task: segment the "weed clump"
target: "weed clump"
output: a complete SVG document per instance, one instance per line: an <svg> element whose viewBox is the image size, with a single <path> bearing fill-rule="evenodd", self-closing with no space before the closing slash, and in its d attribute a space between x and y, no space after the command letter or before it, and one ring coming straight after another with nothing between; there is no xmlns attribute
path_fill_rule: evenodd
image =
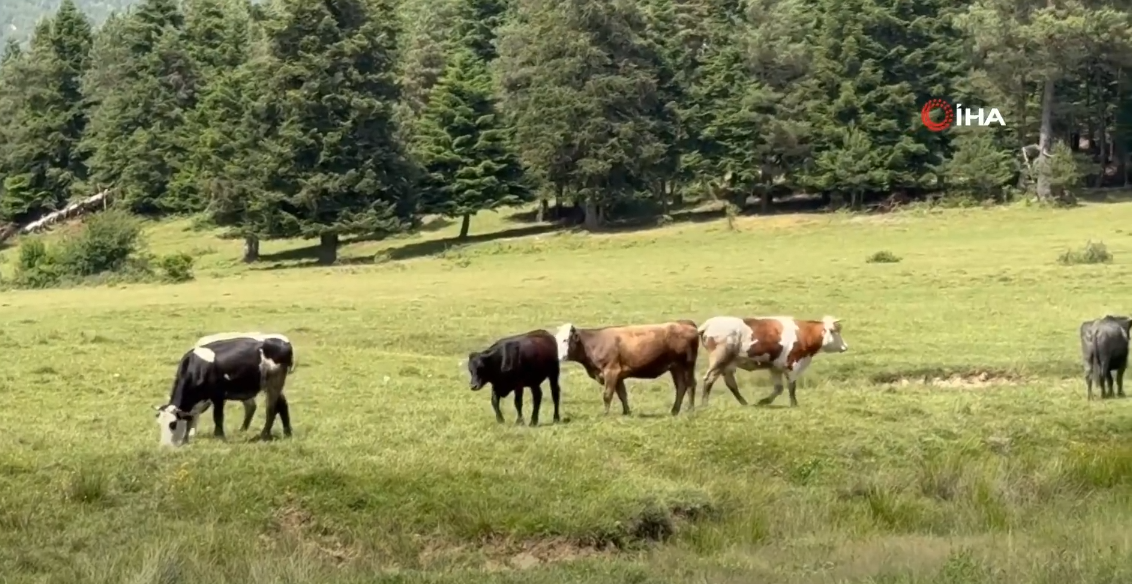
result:
<svg viewBox="0 0 1132 584"><path fill-rule="evenodd" d="M882 250L874 253L866 259L866 263L896 263L901 262L902 258L887 250Z"/></svg>
<svg viewBox="0 0 1132 584"><path fill-rule="evenodd" d="M1084 247L1078 250L1067 249L1058 258L1058 263L1064 265L1095 264L1110 263L1114 256L1109 252L1103 242L1095 242L1089 241Z"/></svg>

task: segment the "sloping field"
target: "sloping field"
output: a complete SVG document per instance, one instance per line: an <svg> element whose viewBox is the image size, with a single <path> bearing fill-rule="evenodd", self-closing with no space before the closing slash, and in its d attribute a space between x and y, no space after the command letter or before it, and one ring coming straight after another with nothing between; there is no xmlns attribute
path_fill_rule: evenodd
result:
<svg viewBox="0 0 1132 584"><path fill-rule="evenodd" d="M550 232L499 239L489 233L519 227L496 215L475 219L469 247L443 249L453 226L410 239L346 246L343 268L306 267L302 242L265 243L262 267L239 265L239 243L187 230L187 222L154 226L153 251L185 250L199 257L196 283L2 293L0 302L0 581L16 583L282 583L286 582L759 583L854 582L988 584L1132 583L1132 400L1085 401L1076 331L1081 319L1132 311L1132 204L1110 204L1065 211L1018 208L873 217L796 215L740 220L734 232L721 220L601 236ZM842 317L849 353L818 356L798 392L800 407L740 407L719 382L710 407L672 418L670 380L628 382L632 417L603 416L599 387L572 363L564 371L563 424L552 425L548 395L538 429L495 423L487 392L469 392L462 358L501 336L570 321L585 326L759 313ZM260 444L237 431L241 409L229 406L227 443L212 439L209 414L195 443L176 452L160 452L151 407L165 400L179 355L202 333L252 329L286 332L296 344L300 363L288 386L296 437ZM1109 265L1059 266L1060 251L1102 238L1116 259ZM742 392L752 401L770 390L766 373L739 375ZM899 263L867 263L865 258L883 249L903 258Z"/></svg>

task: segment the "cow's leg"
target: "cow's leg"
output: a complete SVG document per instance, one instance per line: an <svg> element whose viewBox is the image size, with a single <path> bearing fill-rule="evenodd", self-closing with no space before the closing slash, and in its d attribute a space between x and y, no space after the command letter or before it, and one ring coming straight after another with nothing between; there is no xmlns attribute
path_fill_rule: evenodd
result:
<svg viewBox="0 0 1132 584"><path fill-rule="evenodd" d="M491 399L492 406L496 416L497 423L503 423L504 421L500 406L501 397L499 393L493 388L492 392Z"/></svg>
<svg viewBox="0 0 1132 584"><path fill-rule="evenodd" d="M797 379L792 378L788 380L787 386L789 399L791 407L797 407L798 403L796 397L796 391Z"/></svg>
<svg viewBox="0 0 1132 584"><path fill-rule="evenodd" d="M623 380L619 380L616 385L616 393L622 405L623 415L626 416L630 415L630 409L628 403L627 390ZM608 401L607 403L607 413L608 411Z"/></svg>
<svg viewBox="0 0 1132 584"><path fill-rule="evenodd" d="M735 376L735 368L731 367L723 372L724 382L732 394L742 406L747 406L748 404L745 399L741 394Z"/></svg>
<svg viewBox="0 0 1132 584"><path fill-rule="evenodd" d="M280 392L276 405L277 411L281 422L283 426L283 432L285 437L292 437L292 430L289 412L289 404L284 394Z"/></svg>
<svg viewBox="0 0 1132 584"><path fill-rule="evenodd" d="M257 408L256 399L254 397L243 401L244 413L244 419L241 428L241 432L247 431L252 421Z"/></svg>
<svg viewBox="0 0 1132 584"><path fill-rule="evenodd" d="M1112 379L1111 372L1106 365L1103 371L1103 373L1100 384L1101 384L1101 396L1103 400L1111 397L1112 393L1111 386L1112 388Z"/></svg>
<svg viewBox="0 0 1132 584"><path fill-rule="evenodd" d="M672 369L670 372L675 388L675 400L670 413L674 416L680 412L687 389L685 381L685 372L681 369ZM692 400L689 407L689 412L694 411L694 391L693 393Z"/></svg>
<svg viewBox="0 0 1132 584"><path fill-rule="evenodd" d="M783 372L773 369L771 371L771 377L773 382L774 388L770 395L761 399L757 403L761 406L770 405L775 399L783 393Z"/></svg>
<svg viewBox="0 0 1132 584"><path fill-rule="evenodd" d="M224 425L224 412L225 400L222 398L211 400L212 404L214 425L214 437L225 438Z"/></svg>
<svg viewBox="0 0 1132 584"><path fill-rule="evenodd" d="M1085 369L1085 378L1087 386L1087 400L1091 402L1094 398L1093 387L1093 380L1094 376L1092 368L1090 365L1086 364Z"/></svg>
<svg viewBox="0 0 1132 584"><path fill-rule="evenodd" d="M516 424L523 424L522 404L524 388L520 385L514 389L514 403L517 414Z"/></svg>
<svg viewBox="0 0 1132 584"><path fill-rule="evenodd" d="M709 367L703 378L702 398L701 403L702 407L707 407L709 402L710 394L713 385L722 372L714 365L709 365Z"/></svg>
<svg viewBox="0 0 1132 584"><path fill-rule="evenodd" d="M1119 367L1116 372L1117 395L1120 397L1126 397L1123 388L1123 379L1125 371L1125 367Z"/></svg>
<svg viewBox="0 0 1132 584"><path fill-rule="evenodd" d="M618 381L616 376L611 374L603 375L605 386L603 394L603 399L606 416L610 413L610 408L614 393L617 391Z"/></svg>
<svg viewBox="0 0 1132 584"><path fill-rule="evenodd" d="M541 384L536 384L531 386L532 402L532 413L529 425L533 427L537 426L542 397L542 393Z"/></svg>
<svg viewBox="0 0 1132 584"><path fill-rule="evenodd" d="M265 425L262 430L260 435L260 439L265 440L271 440L274 438L272 431L275 419L278 412L278 405L279 395L271 392L268 392L265 398L266 406L266 418Z"/></svg>
<svg viewBox="0 0 1132 584"><path fill-rule="evenodd" d="M561 393L558 381L558 373L556 372L550 376L549 380L552 397L554 408L554 415L553 419L554 423L560 423L560 397Z"/></svg>

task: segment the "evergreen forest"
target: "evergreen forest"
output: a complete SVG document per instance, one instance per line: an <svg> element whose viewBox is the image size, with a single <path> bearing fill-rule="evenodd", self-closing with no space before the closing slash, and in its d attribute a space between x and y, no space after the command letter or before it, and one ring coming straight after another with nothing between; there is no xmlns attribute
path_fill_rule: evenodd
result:
<svg viewBox="0 0 1132 584"><path fill-rule="evenodd" d="M1083 189L1126 186L1132 134L1132 24L1127 6L1104 2L972 0L317 0L144 0L127 8L65 0L26 31L7 35L0 70L0 224L23 225L78 199L112 189L116 206L141 217L194 214L245 242L245 260L256 261L260 240L299 237L319 241L321 262L332 262L342 237L381 238L417 229L426 215L462 220L464 237L475 213L507 205L534 204L541 219L569 221L591 230L628 220L663 221L694 201L717 200L729 213L768 212L783 201L809 197L824 208L860 209L917 200L991 205L1025 198L1055 205L1072 205ZM929 131L920 110L932 98L1000 113L1004 122Z"/></svg>

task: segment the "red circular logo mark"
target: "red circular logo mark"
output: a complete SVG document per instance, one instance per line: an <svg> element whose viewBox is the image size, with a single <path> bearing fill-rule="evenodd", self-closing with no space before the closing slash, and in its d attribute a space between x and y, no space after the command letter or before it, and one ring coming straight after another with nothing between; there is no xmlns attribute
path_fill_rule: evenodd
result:
<svg viewBox="0 0 1132 584"><path fill-rule="evenodd" d="M921 119L926 128L930 131L935 132L939 132L951 126L954 120L954 111L951 105L942 99L934 98L928 101L923 107L921 111ZM930 115L933 109L940 109L943 113L943 118L937 122L932 120Z"/></svg>

